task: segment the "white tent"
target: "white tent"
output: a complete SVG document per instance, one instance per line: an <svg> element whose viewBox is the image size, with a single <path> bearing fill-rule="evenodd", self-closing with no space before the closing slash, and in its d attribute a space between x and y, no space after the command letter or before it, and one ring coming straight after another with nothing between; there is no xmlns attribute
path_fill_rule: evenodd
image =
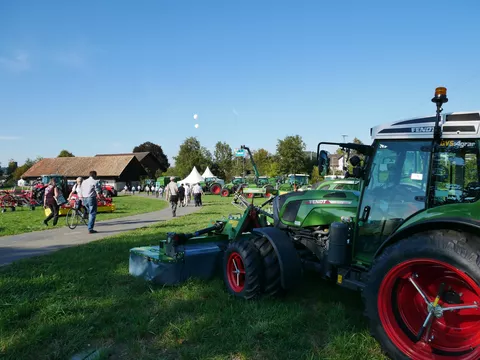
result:
<svg viewBox="0 0 480 360"><path fill-rule="evenodd" d="M196 168L195 165L194 167L189 175L185 178L180 181L177 182L177 184L195 184L205 180L204 179L200 174Z"/></svg>
<svg viewBox="0 0 480 360"><path fill-rule="evenodd" d="M211 171L208 166L207 167L203 174L202 173L202 177L205 179L206 178L211 178L216 177Z"/></svg>

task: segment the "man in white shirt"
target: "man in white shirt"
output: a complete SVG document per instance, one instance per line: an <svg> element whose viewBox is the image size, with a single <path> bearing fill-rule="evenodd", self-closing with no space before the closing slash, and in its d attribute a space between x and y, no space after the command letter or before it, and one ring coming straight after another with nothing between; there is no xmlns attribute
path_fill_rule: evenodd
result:
<svg viewBox="0 0 480 360"><path fill-rule="evenodd" d="M83 204L86 208L89 215L88 222L88 230L91 235L98 232L93 229L95 222L97 211L97 195L101 190L99 182L97 179L97 175L96 171L90 171L88 179L82 182L81 189L82 196L83 200Z"/></svg>
<svg viewBox="0 0 480 360"><path fill-rule="evenodd" d="M175 182L175 177L170 177L170 183L166 186L165 191L165 193L170 202L172 211L172 216L176 218L176 214L178 199L178 188L176 183Z"/></svg>
<svg viewBox="0 0 480 360"><path fill-rule="evenodd" d="M202 206L201 197L201 196L203 192L202 188L199 183L198 183L194 185L192 191L194 197L195 203L195 207L200 206Z"/></svg>

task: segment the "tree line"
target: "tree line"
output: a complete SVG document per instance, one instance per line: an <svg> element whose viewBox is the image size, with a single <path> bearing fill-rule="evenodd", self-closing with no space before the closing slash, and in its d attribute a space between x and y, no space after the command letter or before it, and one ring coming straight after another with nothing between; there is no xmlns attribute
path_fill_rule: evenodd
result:
<svg viewBox="0 0 480 360"><path fill-rule="evenodd" d="M218 141L215 145L213 153L203 146L196 137L189 137L180 145L178 154L174 158L175 162L175 166L170 166L164 171L160 171L155 175L162 175L166 176L175 175L182 177L187 176L195 165L200 172L203 172L208 166L215 175L223 179L230 179L234 176L242 175L245 172L253 172L251 161L248 156L244 159L240 157L236 157L231 146L225 142ZM276 146L276 152L272 153L263 148L256 149L252 149L252 155L260 175L265 175L271 177L292 173L305 173L310 175L315 178L318 178L318 169L316 169L316 153L306 151L306 146L301 136L295 135L279 139Z"/></svg>

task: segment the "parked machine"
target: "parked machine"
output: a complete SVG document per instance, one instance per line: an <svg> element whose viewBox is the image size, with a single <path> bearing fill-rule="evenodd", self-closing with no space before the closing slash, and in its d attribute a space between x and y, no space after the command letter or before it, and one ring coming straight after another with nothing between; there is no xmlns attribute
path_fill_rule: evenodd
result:
<svg viewBox="0 0 480 360"><path fill-rule="evenodd" d="M130 273L163 284L180 283L189 277L209 278L218 272L222 273L228 292L237 297L249 299L261 296L272 296L287 291L300 282L304 270L312 270L343 287L361 292L371 332L386 354L395 359L447 359L472 360L480 357L480 112L442 114L442 105L448 101L445 88L437 88L432 100L437 106L436 116L410 119L371 128L372 145L319 142L317 151L318 165L324 176L329 170L329 157L322 145L337 145L347 152L353 150L364 156L363 161L356 154L349 159L354 171L348 176L359 181L359 191L323 190L293 192L270 199L261 206L255 206L238 193L233 200L247 208L242 215L234 215L212 222L211 226L192 234L169 233L159 246L130 249ZM267 204L272 204L272 213L264 210Z"/></svg>
<svg viewBox="0 0 480 360"><path fill-rule="evenodd" d="M50 174L48 175L42 175L40 178L33 182L33 186L32 190L33 194L33 198L40 204L42 205L44 196L45 189L48 185L49 182L52 178L55 179L57 185L66 197L71 190L71 186L69 186L66 177L58 174Z"/></svg>

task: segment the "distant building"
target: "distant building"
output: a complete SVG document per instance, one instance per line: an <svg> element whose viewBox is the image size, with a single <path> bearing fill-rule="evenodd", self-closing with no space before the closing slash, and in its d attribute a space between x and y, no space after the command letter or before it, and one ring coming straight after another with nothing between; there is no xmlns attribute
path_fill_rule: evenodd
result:
<svg viewBox="0 0 480 360"><path fill-rule="evenodd" d="M99 179L106 184L112 185L117 191L121 191L126 184L132 185L136 186L140 184L140 177L148 174L136 156L132 154L129 155L119 155L87 157L46 158L39 161L23 174L22 178L26 180L33 180L42 176L42 175L57 174L64 176L69 180L73 180L79 177L87 178L90 171L95 170Z"/></svg>
<svg viewBox="0 0 480 360"><path fill-rule="evenodd" d="M344 166L344 155L342 154L331 154L330 156L329 154L330 162L330 167L331 171L335 174L338 172L343 172Z"/></svg>

